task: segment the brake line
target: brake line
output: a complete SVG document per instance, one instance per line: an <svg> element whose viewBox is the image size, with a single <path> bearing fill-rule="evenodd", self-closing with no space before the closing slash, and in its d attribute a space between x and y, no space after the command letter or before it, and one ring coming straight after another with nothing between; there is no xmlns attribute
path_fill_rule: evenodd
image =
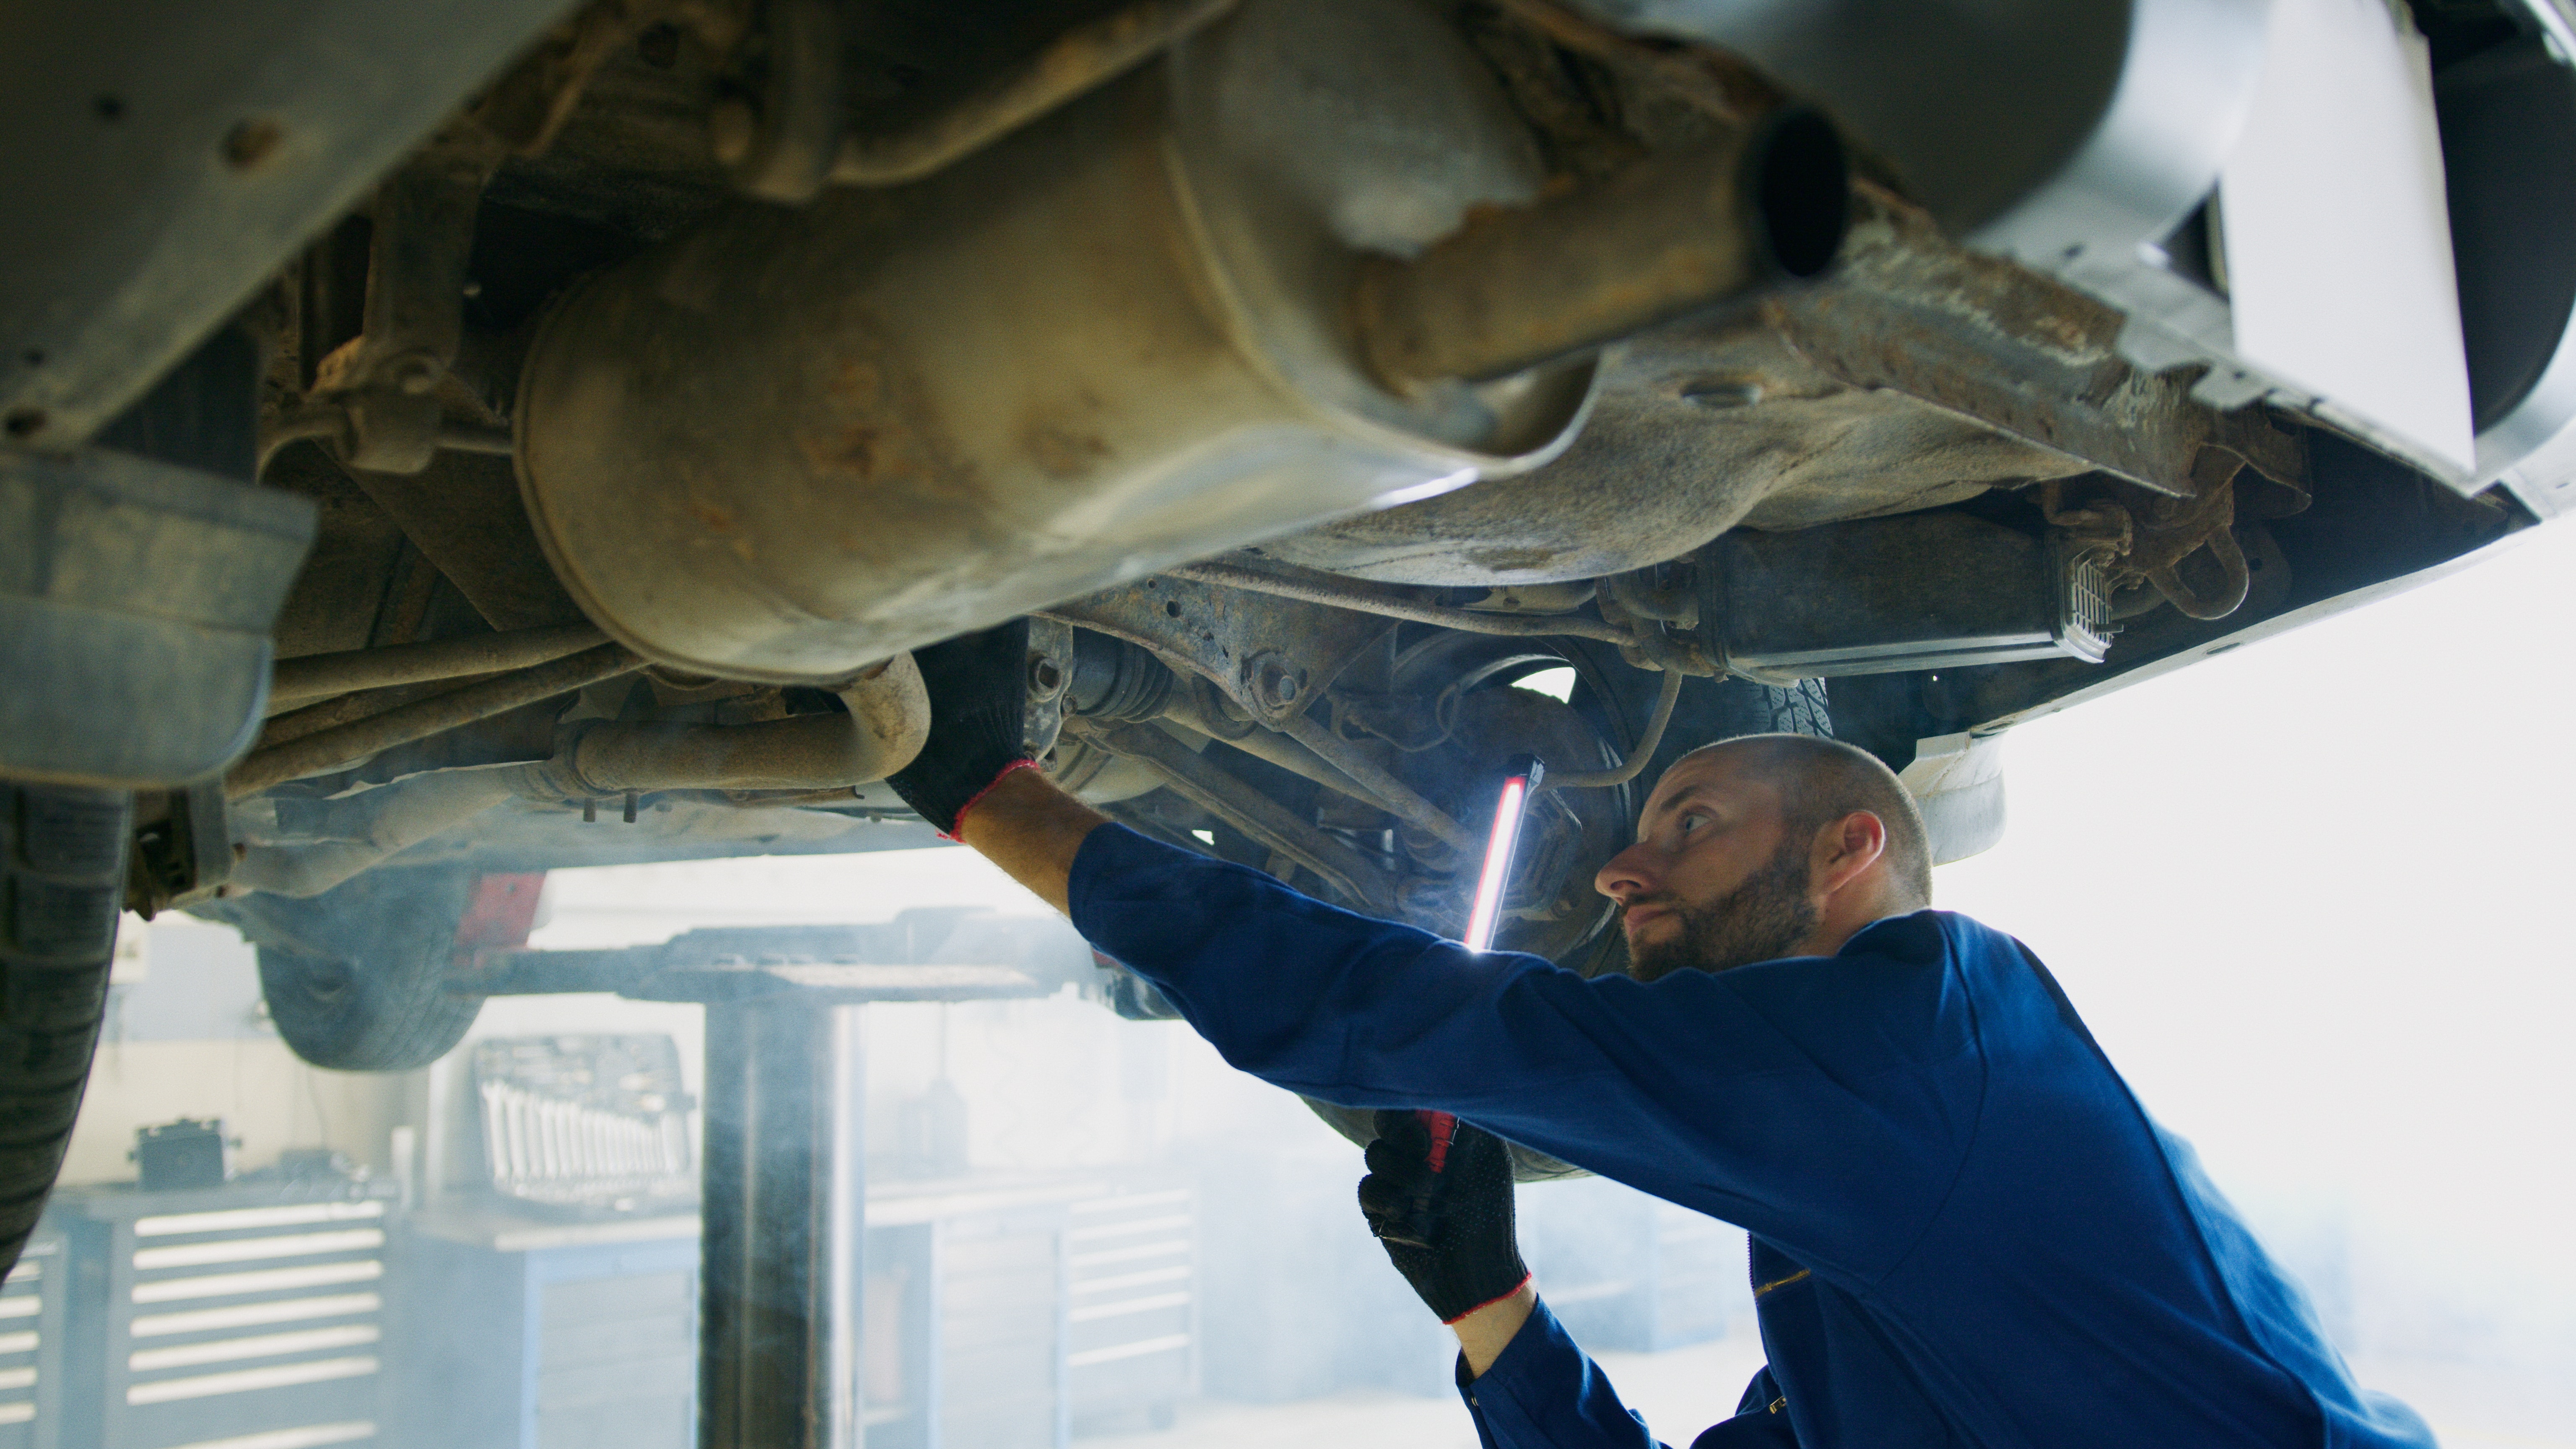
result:
<svg viewBox="0 0 2576 1449"><path fill-rule="evenodd" d="M1584 772L1549 772L1536 788L1544 790L1578 788L1605 788L1625 784L1639 775L1657 752L1676 707L1683 677L1678 671L1666 670L1646 730L1630 751L1625 762L1616 768Z"/></svg>

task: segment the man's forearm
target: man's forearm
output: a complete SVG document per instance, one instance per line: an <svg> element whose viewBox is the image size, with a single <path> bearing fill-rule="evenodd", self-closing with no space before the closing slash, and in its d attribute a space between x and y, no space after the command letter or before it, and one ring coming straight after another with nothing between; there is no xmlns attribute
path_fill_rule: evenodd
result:
<svg viewBox="0 0 2576 1449"><path fill-rule="evenodd" d="M1456 1324L1471 1377L1460 1381L1459 1388L1487 1449L1662 1449L1642 1421L1622 1404L1615 1389L1539 1301L1533 1288L1478 1312L1487 1320L1471 1330L1468 1319ZM1470 1337L1500 1330L1505 1318L1497 1312L1510 1304L1515 1326L1497 1341L1482 1345Z"/></svg>
<svg viewBox="0 0 2576 1449"><path fill-rule="evenodd" d="M1071 868L1085 838L1108 819L1069 795L1032 769L1021 768L1003 777L973 803L957 826L961 841L1002 868L1013 879L1061 912L1069 913L1068 892Z"/></svg>
<svg viewBox="0 0 2576 1449"><path fill-rule="evenodd" d="M1069 911L1068 890L1071 868L1085 838L1108 819L1031 770L1022 769L1000 779L958 822L961 839L1059 911ZM1512 1294L1479 1308L1451 1324L1472 1374L1482 1376L1528 1320L1538 1297L1534 1282L1525 1281Z"/></svg>
<svg viewBox="0 0 2576 1449"><path fill-rule="evenodd" d="M1481 1378L1529 1319L1538 1297L1534 1280L1523 1282L1511 1295L1479 1308L1449 1325L1458 1339L1471 1375Z"/></svg>

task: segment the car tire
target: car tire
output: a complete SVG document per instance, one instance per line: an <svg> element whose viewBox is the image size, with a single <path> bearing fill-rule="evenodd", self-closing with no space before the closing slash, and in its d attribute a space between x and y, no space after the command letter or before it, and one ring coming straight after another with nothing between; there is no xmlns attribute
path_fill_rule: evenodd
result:
<svg viewBox="0 0 2576 1449"><path fill-rule="evenodd" d="M395 1072L424 1068L460 1042L479 1012L482 998L450 991L459 931L473 900L476 878L472 873L424 869L374 870L308 900L253 893L214 913L236 926L257 946L260 979L270 1019L289 1048L311 1065L342 1071Z"/></svg>
<svg viewBox="0 0 2576 1449"><path fill-rule="evenodd" d="M1803 679L1788 687L1752 686L1761 690L1767 719L1766 732L1803 734L1830 738L1834 737L1825 679Z"/></svg>
<svg viewBox="0 0 2576 1449"><path fill-rule="evenodd" d="M121 791L0 783L0 1181L0 1275L15 1263L60 1172L87 1082L106 1002L132 826L132 795Z"/></svg>

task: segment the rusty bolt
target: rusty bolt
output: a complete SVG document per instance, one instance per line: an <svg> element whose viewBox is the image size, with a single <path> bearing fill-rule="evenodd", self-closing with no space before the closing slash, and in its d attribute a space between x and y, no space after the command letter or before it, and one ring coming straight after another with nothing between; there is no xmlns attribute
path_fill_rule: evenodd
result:
<svg viewBox="0 0 2576 1449"><path fill-rule="evenodd" d="M727 166L738 165L751 154L758 128L758 117L748 102L739 98L727 98L716 103L708 113L709 138L713 155L718 162Z"/></svg>
<svg viewBox="0 0 2576 1449"><path fill-rule="evenodd" d="M1284 709L1294 704L1302 692L1305 681L1303 672L1295 669L1276 654L1265 654L1252 661L1249 681L1254 699L1266 708Z"/></svg>

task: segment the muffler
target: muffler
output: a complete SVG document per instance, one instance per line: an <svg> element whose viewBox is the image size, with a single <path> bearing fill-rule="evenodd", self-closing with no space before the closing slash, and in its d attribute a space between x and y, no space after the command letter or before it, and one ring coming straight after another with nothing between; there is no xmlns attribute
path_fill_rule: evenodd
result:
<svg viewBox="0 0 2576 1449"><path fill-rule="evenodd" d="M557 573L596 623L644 656L696 673L785 684L836 679L892 654L1194 558L1539 465L1566 446L1588 406L1594 346L1623 330L1822 266L1842 236L1843 162L1829 130L1763 128L1705 158L1702 181L1658 175L1634 197L1718 245L1590 247L1635 219L1537 203L1544 176L1533 141L1471 49L1427 7L1404 0L1252 0L1151 65L924 181L888 190L833 192L800 211L746 202L573 290L542 325L522 374L517 452L527 507ZM1507 235L1515 214L1570 263L1647 263L1648 305L1587 295ZM1500 308L1535 315L1572 299L1588 304L1572 329L1501 326Z"/></svg>

